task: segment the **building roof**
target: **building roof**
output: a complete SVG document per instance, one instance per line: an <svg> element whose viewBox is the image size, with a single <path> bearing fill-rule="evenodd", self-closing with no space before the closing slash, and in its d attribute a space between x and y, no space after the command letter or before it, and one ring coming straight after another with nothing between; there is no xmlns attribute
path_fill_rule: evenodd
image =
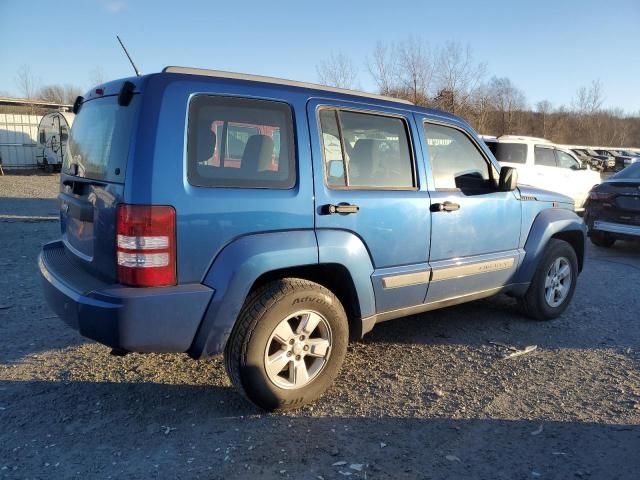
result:
<svg viewBox="0 0 640 480"><path fill-rule="evenodd" d="M0 105L10 105L25 106L48 107L54 107L66 108L70 109L73 105L64 104L60 104L56 102L46 101L41 100L0 96Z"/></svg>

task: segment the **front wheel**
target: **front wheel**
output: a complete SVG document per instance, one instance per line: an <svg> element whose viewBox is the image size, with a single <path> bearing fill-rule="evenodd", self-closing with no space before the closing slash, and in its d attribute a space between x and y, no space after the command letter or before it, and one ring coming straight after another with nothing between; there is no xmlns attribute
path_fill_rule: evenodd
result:
<svg viewBox="0 0 640 480"><path fill-rule="evenodd" d="M333 293L321 285L302 279L287 278L271 282L255 290L247 299L225 348L225 366L232 382L250 401L267 410L284 410L297 408L316 399L330 386L337 375L345 357L349 335L347 317L341 303Z"/></svg>
<svg viewBox="0 0 640 480"><path fill-rule="evenodd" d="M565 241L557 239L551 239L539 264L529 287L524 297L520 299L520 304L524 313L532 318L539 320L549 320L560 316L568 306L574 294L578 275L578 263L576 253L570 244Z"/></svg>

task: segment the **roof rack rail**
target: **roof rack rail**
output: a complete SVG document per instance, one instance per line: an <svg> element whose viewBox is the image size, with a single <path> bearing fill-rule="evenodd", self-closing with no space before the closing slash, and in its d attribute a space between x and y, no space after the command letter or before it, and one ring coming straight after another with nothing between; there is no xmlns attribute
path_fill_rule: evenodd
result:
<svg viewBox="0 0 640 480"><path fill-rule="evenodd" d="M498 137L498 140L514 140L529 141L533 141L541 143L548 143L550 144L554 142L544 138L522 135L505 134L507 135L502 135Z"/></svg>
<svg viewBox="0 0 640 480"><path fill-rule="evenodd" d="M243 80L282 85L326 91L336 93L365 97L392 102L414 105L412 102L403 99L376 94L360 91L309 83L290 80L273 77L232 72L196 68L175 66L167 66L162 71L168 73L172 73L207 76L214 77Z"/></svg>

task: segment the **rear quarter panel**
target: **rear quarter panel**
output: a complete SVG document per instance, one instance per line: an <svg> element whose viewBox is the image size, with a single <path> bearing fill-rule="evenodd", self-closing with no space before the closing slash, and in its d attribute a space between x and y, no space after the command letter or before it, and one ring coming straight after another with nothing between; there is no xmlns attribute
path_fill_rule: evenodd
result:
<svg viewBox="0 0 640 480"><path fill-rule="evenodd" d="M304 116L306 96L285 91L282 87L271 85L260 86L251 83L173 74L150 76L146 89L141 118L142 127L135 150L135 157L127 174L126 201L130 203L174 205L177 213L177 254L179 283L201 282L213 260L225 246L235 239L258 232L268 232L288 230L313 229L313 188L311 175L300 173L311 171L308 131ZM294 133L297 150L297 184L290 190L265 189L193 187L187 180L186 138L188 104L195 94L207 94L280 101L289 104L293 111Z"/></svg>

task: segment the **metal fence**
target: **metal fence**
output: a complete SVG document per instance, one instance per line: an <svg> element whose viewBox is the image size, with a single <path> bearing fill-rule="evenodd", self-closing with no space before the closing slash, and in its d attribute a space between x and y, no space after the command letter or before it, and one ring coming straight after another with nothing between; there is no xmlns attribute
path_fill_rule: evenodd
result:
<svg viewBox="0 0 640 480"><path fill-rule="evenodd" d="M43 115L16 114L0 113L0 157L3 168L35 168L37 164L36 156L38 151L37 146L37 137L38 127Z"/></svg>

